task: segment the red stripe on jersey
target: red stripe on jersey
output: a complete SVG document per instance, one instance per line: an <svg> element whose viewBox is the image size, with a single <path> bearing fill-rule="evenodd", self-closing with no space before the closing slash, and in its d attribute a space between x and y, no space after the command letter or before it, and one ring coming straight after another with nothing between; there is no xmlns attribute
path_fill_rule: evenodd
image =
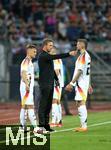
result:
<svg viewBox="0 0 111 150"><path fill-rule="evenodd" d="M86 101L86 96L83 91L81 87L79 86L77 86L79 92L83 100Z"/></svg>
<svg viewBox="0 0 111 150"><path fill-rule="evenodd" d="M55 88L57 92L58 94L59 92L59 87L55 87Z"/></svg>
<svg viewBox="0 0 111 150"><path fill-rule="evenodd" d="M85 54L84 54L78 58L78 62L82 64L85 64Z"/></svg>
<svg viewBox="0 0 111 150"><path fill-rule="evenodd" d="M24 106L27 99L29 95L29 91L26 91L26 93L22 100L22 106Z"/></svg>

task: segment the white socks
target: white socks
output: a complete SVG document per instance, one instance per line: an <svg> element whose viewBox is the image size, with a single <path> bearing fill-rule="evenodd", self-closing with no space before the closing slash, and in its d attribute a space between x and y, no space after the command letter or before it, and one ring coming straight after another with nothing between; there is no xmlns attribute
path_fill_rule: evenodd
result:
<svg viewBox="0 0 111 150"><path fill-rule="evenodd" d="M61 104L58 104L58 110L57 123L59 123L62 119L62 109Z"/></svg>
<svg viewBox="0 0 111 150"><path fill-rule="evenodd" d="M35 127L37 126L36 117L34 111L34 109L25 109L21 108L20 117L20 122L23 127L26 125L27 115L28 112L28 116L31 123L31 126L32 124L34 128Z"/></svg>
<svg viewBox="0 0 111 150"><path fill-rule="evenodd" d="M22 108L21 107L20 118L20 124L24 127L26 123L27 115L27 110L26 110Z"/></svg>
<svg viewBox="0 0 111 150"><path fill-rule="evenodd" d="M57 123L61 122L59 121L62 120L62 111L61 104L57 105L59 104L54 103L53 105L52 103L52 123L55 123L53 124Z"/></svg>
<svg viewBox="0 0 111 150"><path fill-rule="evenodd" d="M86 128L87 128L87 112L86 105L80 105L82 106L78 107L78 112L80 120L81 126L81 127Z"/></svg>
<svg viewBox="0 0 111 150"><path fill-rule="evenodd" d="M34 128L35 127L37 126L36 116L35 115L34 109L28 109L28 116L30 121Z"/></svg>
<svg viewBox="0 0 111 150"><path fill-rule="evenodd" d="M52 123L54 123L55 124L57 119L58 113L58 106L55 102L53 105L52 103Z"/></svg>

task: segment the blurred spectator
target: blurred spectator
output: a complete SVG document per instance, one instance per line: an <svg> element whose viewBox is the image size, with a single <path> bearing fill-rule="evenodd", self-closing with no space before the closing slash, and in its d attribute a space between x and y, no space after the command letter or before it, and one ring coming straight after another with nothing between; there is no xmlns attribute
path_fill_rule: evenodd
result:
<svg viewBox="0 0 111 150"><path fill-rule="evenodd" d="M78 27L77 23L73 23L73 22L69 24L67 28L67 36L70 41L74 41L81 36L80 35L81 30L79 26Z"/></svg>
<svg viewBox="0 0 111 150"><path fill-rule="evenodd" d="M5 40L9 40L12 48L12 53L13 55L18 54L21 50L21 48L23 53L24 45L28 42L32 42L41 43L41 42L44 38L48 36L52 36L56 42L56 45L65 51L69 48L72 43L78 38L86 38L91 41L91 40L96 41L111 40L111 1L109 0L51 0L45 1L37 0L39 1L33 0L24 0L23 2L19 0L1 0L0 3L0 40L4 41Z"/></svg>
<svg viewBox="0 0 111 150"><path fill-rule="evenodd" d="M52 13L48 13L45 19L45 31L50 34L54 34L56 31L56 27L57 23L56 14L55 12L50 12Z"/></svg>
<svg viewBox="0 0 111 150"><path fill-rule="evenodd" d="M6 28L5 21L4 21L7 15L7 11L4 9L3 8L2 4L0 4L0 40L4 39L2 40L4 40L6 36Z"/></svg>
<svg viewBox="0 0 111 150"><path fill-rule="evenodd" d="M57 47L58 47L59 51L59 52L64 53L66 53L70 51L72 47L71 48L71 44L67 38L63 40L60 40Z"/></svg>
<svg viewBox="0 0 111 150"><path fill-rule="evenodd" d="M62 39L66 38L67 28L67 22L63 19L65 18L60 18L59 22L58 23L58 33L60 38Z"/></svg>

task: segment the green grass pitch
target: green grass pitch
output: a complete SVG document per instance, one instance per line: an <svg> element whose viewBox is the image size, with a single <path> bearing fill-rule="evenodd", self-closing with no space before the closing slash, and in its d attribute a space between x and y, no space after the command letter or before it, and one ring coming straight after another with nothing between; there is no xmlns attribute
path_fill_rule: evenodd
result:
<svg viewBox="0 0 111 150"><path fill-rule="evenodd" d="M83 133L78 132L74 132L74 128L78 127L79 125L79 119L77 115L73 116L64 116L63 119L63 124L64 124L62 128L55 128L56 132L50 134L50 150L111 150L111 111L107 112L99 112L89 113L88 116L88 131ZM0 145L3 144L3 138L0 142ZM31 149L30 147L28 148L27 146L26 150ZM1 133L3 132L3 128L1 131L2 131ZM35 148L38 150L39 150L37 147ZM7 146L8 150L10 150L9 149ZM22 147L23 149L23 146ZM25 149L25 146L24 147ZM15 150L15 147L14 148ZM12 150L12 147L11 149Z"/></svg>
<svg viewBox="0 0 111 150"><path fill-rule="evenodd" d="M88 118L88 131L84 133L76 132L73 131L73 128L78 127L79 123L79 119L78 116L68 116L63 118L63 120L64 126L61 128L54 128L59 132L55 133L51 134L51 150L89 150L111 150L111 112L98 112L96 113L89 113ZM57 130L62 130L60 132Z"/></svg>

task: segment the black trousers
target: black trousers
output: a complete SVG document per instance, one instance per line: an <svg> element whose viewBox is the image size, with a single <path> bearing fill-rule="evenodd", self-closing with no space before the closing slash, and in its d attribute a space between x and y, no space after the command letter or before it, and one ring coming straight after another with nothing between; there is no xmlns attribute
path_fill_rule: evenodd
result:
<svg viewBox="0 0 111 150"><path fill-rule="evenodd" d="M52 105L53 95L53 87L43 87L45 88L40 88L41 97L39 103L38 118L39 116L39 126L42 127L49 128L49 121L50 113Z"/></svg>

